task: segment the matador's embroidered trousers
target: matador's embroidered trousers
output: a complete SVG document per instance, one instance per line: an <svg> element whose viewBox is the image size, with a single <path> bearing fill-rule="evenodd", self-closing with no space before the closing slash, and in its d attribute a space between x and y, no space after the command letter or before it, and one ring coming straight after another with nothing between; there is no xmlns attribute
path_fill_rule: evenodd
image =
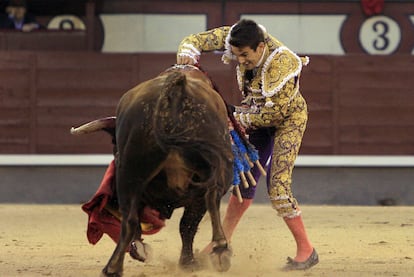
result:
<svg viewBox="0 0 414 277"><path fill-rule="evenodd" d="M287 117L281 125L276 128L262 128L249 131L249 141L258 149L261 164L265 165L270 156L269 166L267 170L267 187L269 198L273 207L277 211L279 216L292 218L298 216L300 212L297 201L294 197L291 190L292 178L292 173L304 133L308 117L306 103L302 97L298 96L293 102L297 102L291 108L290 116ZM255 185L248 188L240 187L241 194L243 198L250 199L254 198L256 190ZM253 167L252 174L257 182L261 175L257 167ZM295 101L298 97L300 101Z"/></svg>

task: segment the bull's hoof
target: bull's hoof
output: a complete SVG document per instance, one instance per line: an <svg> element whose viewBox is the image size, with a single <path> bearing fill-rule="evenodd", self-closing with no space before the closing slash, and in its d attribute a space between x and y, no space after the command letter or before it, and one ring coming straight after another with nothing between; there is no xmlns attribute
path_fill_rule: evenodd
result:
<svg viewBox="0 0 414 277"><path fill-rule="evenodd" d="M209 253L201 252L198 251L198 249L195 253L195 258L201 269L205 269L210 267L210 260Z"/></svg>
<svg viewBox="0 0 414 277"><path fill-rule="evenodd" d="M144 243L141 241L138 240L131 243L130 251L129 252L131 257L141 262L147 262L151 259L152 255L152 249L148 244Z"/></svg>
<svg viewBox="0 0 414 277"><path fill-rule="evenodd" d="M109 273L107 272L107 268L105 267L101 272L100 277L122 277L122 272L118 273Z"/></svg>
<svg viewBox="0 0 414 277"><path fill-rule="evenodd" d="M231 264L232 250L226 247L215 247L211 253L210 254L210 260L213 266L217 271L221 272L225 272L229 270L231 266Z"/></svg>
<svg viewBox="0 0 414 277"><path fill-rule="evenodd" d="M180 259L179 265L181 270L188 272L193 272L201 270L203 268L199 261L193 258L189 259Z"/></svg>

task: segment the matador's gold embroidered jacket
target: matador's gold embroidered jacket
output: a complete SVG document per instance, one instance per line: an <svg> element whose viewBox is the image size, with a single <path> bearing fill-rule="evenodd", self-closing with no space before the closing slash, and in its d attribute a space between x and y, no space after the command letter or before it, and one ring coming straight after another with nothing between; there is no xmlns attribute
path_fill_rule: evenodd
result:
<svg viewBox="0 0 414 277"><path fill-rule="evenodd" d="M240 91L242 92L244 97L242 102L243 106L236 108L235 117L245 128L255 128L277 126L281 124L285 118L289 116L291 112L301 110L306 104L299 92L299 78L303 65L307 65L309 59L306 57L301 58L264 30L265 38L265 55L260 65L254 70L256 73L250 82L245 83L245 68L241 63L237 67L237 79ZM225 64L236 58L232 54L229 42L231 29L229 25L188 36L180 43L177 55L190 57L197 63L202 52L218 50L225 50L222 59ZM246 105L250 108L241 108Z"/></svg>

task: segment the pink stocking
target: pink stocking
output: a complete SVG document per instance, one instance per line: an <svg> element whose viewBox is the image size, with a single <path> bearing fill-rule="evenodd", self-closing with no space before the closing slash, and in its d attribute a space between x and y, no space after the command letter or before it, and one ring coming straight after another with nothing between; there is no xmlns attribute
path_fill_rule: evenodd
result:
<svg viewBox="0 0 414 277"><path fill-rule="evenodd" d="M301 215L293 218L289 218L285 217L284 219L296 242L297 247L297 251L296 256L294 259L295 261L300 262L306 261L310 256L312 254L313 248L313 247L307 235Z"/></svg>
<svg viewBox="0 0 414 277"><path fill-rule="evenodd" d="M253 199L243 199L243 203L240 203L236 196L232 194L230 197L227 208L225 216L222 224L224 233L228 242L230 242L233 233L236 227L245 211L246 211L253 201ZM203 249L202 253L211 253L213 246L212 242Z"/></svg>

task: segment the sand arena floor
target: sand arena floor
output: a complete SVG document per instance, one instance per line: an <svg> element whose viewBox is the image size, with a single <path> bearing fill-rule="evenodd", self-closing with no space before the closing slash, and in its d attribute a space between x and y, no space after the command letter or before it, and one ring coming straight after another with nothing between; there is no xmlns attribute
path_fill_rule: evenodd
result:
<svg viewBox="0 0 414 277"><path fill-rule="evenodd" d="M414 207L395 206L389 207L357 206L302 206L304 220L311 238L320 255L320 264L307 271L286 273L281 271L287 256L294 255L295 246L286 226L269 205L254 204L247 212L233 238L232 245L234 253L230 270L224 273L219 273L209 269L190 273L182 272L177 265L181 243L178 231L178 223L182 210L176 210L166 227L157 234L143 237L153 248L153 260L145 264L133 260L127 255L125 260L124 276L147 277L151 276L224 277L313 276L414 276ZM23 205L1 204L0 209L1 226L0 231L0 276L98 276L112 253L115 244L106 236L95 246L89 244L86 238L86 214L82 212L79 205ZM201 249L206 245L211 236L210 222L207 216L202 222L195 241L195 249ZM222 215L226 205L222 205Z"/></svg>

